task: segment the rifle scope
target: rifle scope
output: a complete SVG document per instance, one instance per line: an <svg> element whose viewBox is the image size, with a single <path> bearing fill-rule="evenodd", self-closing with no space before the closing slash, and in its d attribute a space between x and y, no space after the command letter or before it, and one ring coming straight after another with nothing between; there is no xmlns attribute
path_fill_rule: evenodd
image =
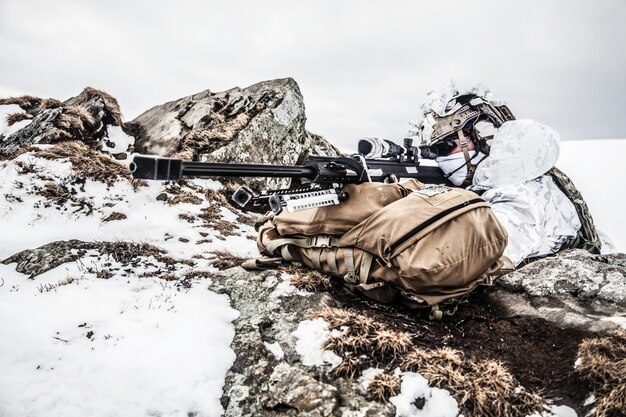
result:
<svg viewBox="0 0 626 417"><path fill-rule="evenodd" d="M402 161L405 160L408 162L416 162L416 158L418 152L416 147L412 146L412 139L408 138L404 139L404 145L399 145L389 140L374 138L364 138L358 141L358 153L369 159L390 159Z"/></svg>

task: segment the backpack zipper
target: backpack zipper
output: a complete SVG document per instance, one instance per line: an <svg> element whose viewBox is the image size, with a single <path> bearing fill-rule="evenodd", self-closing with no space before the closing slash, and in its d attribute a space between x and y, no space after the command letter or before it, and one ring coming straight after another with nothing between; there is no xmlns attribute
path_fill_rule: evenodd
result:
<svg viewBox="0 0 626 417"><path fill-rule="evenodd" d="M483 202L485 201L481 198L476 198L462 203L447 209L441 212L429 219L424 222L413 229L394 243L388 247L386 253L389 254L393 252L401 245L413 236L432 224L436 222L442 218L456 211L471 205Z"/></svg>

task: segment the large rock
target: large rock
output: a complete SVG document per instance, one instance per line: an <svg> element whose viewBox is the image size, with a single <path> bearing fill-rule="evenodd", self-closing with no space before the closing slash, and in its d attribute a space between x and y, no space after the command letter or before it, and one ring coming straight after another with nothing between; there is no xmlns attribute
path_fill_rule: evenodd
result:
<svg viewBox="0 0 626 417"><path fill-rule="evenodd" d="M393 416L393 408L388 404L382 404L367 398L364 391L356 381L329 378L327 371L304 365L296 349L296 340L294 333L300 322L306 318L308 313L318 310L322 306L334 303L327 293L304 293L290 286L283 275L275 271L252 273L237 267L225 271L213 277L210 289L228 295L234 308L240 312L240 317L234 322L236 332L232 345L237 357L231 369L227 374L222 401L225 410L224 417L259 416L303 416L308 417L337 416Z"/></svg>
<svg viewBox="0 0 626 417"><path fill-rule="evenodd" d="M305 130L306 119L303 98L297 83L290 78L257 83L247 88L235 88L222 92L215 93L208 90L154 107L125 125L125 130L136 138L135 148L137 152L192 160L249 163L283 164L288 165L300 164L308 155L338 155L339 151L324 139ZM286 185L284 180L248 181L249 185L271 188Z"/></svg>
<svg viewBox="0 0 626 417"><path fill-rule="evenodd" d="M595 255L583 250L563 251L557 256L537 260L499 279L496 284L499 290L490 294L493 300L499 300L509 311L511 315L525 315L539 317L562 326L569 326L587 330L600 331L616 327L616 323L626 327L626 254L620 253L604 255Z"/></svg>
<svg viewBox="0 0 626 417"><path fill-rule="evenodd" d="M119 106L116 100L105 92L93 88L87 87L78 96L70 98L64 102L54 99L45 99L29 96L13 97L0 99L0 105L17 105L25 112L9 115L10 124L27 120L29 124L6 136L0 133L0 157L9 157L18 149L24 146L34 144L51 144L71 140L80 140L95 148L101 148L103 140L107 134L107 125L119 126L123 123Z"/></svg>

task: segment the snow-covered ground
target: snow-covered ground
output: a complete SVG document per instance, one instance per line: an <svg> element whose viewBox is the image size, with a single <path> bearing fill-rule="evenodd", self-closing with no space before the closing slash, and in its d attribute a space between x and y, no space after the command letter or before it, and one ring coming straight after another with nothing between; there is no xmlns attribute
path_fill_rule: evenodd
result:
<svg viewBox="0 0 626 417"><path fill-rule="evenodd" d="M180 218L181 214L197 214L213 202L204 199L200 205L186 203L170 205L154 200L163 190L163 184L153 183L136 190L125 180L109 188L103 183L87 180L83 189L74 188L76 198L85 198L94 211L65 210L47 203L35 190L49 181L62 183L72 177L72 166L67 162L45 160L28 153L12 161L0 161L0 260L20 251L60 240L109 241L149 243L165 249L170 257L196 260L196 265L179 264L171 272L175 280L157 279L150 274L163 266L158 259L146 255L131 265L118 262L113 257L88 250L74 262L64 264L32 279L15 271L16 264L0 265L0 417L27 416L220 416L223 410L219 401L225 374L235 358L230 346L234 333L232 322L239 314L230 307L228 298L208 291L206 278L190 278L181 286L181 278L192 270L214 271L210 253L223 250L245 257L257 255L256 245L249 237L255 233L251 227L241 224L238 236L224 236L210 228L194 225ZM620 160L626 141L563 142L559 166L573 178L587 200L598 224L623 251L626 247L625 226L620 217L624 207L620 184L625 172ZM453 416L458 413L455 401L444 391L431 389L420 375L409 373L402 376L402 393L393 399L401 415L433 415L410 407L416 395L432 395L431 410L439 410L437 415ZM211 180L195 180L197 186L215 189L222 185ZM126 219L106 222L101 220L114 212L126 214ZM306 335L318 332L295 332L304 346L313 346ZM113 129L111 135L121 142L129 140L121 131ZM226 220L235 221L236 215L224 208L220 213ZM17 162L32 167L32 173L21 174ZM306 354L328 359L330 355L309 350ZM560 415L567 415L571 410L562 408L553 410ZM47 173L49 178L37 178L36 171ZM598 149L611 149L598 159ZM104 270L113 271L103 280L100 272Z"/></svg>

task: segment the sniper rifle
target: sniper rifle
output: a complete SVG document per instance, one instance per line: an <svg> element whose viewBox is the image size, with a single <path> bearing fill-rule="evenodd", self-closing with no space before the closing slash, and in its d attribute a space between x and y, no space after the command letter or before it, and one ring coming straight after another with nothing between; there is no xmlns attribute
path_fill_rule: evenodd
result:
<svg viewBox="0 0 626 417"><path fill-rule="evenodd" d="M232 197L233 201L242 208L251 203L255 207L269 205L273 212L278 213L284 209L290 212L300 210L337 204L348 199L348 194L340 189L342 185L369 182L388 182L403 178L414 178L426 184L447 184L448 182L441 170L435 166L420 166L418 159L418 149L412 145L412 139L405 139L402 147L390 141L374 138L359 140L358 153L349 157L339 156L311 156L301 165L277 165L213 163L147 156L135 156L129 167L133 177L139 179L170 181L180 180L183 176L200 177L273 177L298 179L300 183L299 187L276 190L268 190L256 196L249 188L243 186L236 190Z"/></svg>

